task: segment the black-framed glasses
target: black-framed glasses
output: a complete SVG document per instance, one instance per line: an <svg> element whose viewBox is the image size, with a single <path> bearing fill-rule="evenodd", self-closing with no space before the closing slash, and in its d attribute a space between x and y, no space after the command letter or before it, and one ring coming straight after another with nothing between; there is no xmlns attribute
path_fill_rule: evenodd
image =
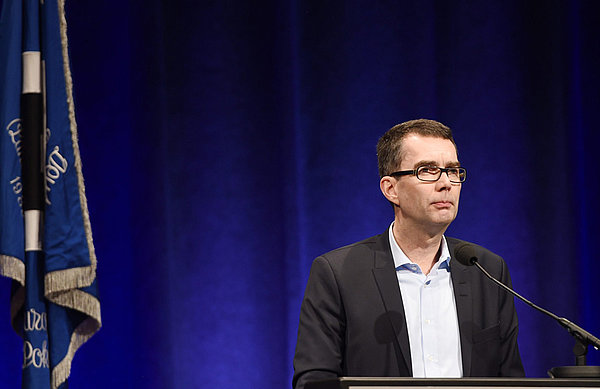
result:
<svg viewBox="0 0 600 389"><path fill-rule="evenodd" d="M389 176L393 176L395 177L409 175L415 175L420 181L433 182L438 181L441 177L441 173L446 173L451 183L463 183L466 179L466 169L462 167L454 167L444 168L436 166L421 166L413 170L407 170L390 173Z"/></svg>

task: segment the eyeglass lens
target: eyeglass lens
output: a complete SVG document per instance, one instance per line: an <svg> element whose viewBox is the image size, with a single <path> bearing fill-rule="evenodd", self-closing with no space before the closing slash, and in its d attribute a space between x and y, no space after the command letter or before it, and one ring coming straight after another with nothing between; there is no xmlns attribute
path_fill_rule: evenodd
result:
<svg viewBox="0 0 600 389"><path fill-rule="evenodd" d="M422 166L417 169L417 178L426 181L437 181L441 177L442 171L441 167L433 166ZM457 183L463 182L465 178L465 174L464 169L458 168L448 168L444 169L448 175L450 181Z"/></svg>

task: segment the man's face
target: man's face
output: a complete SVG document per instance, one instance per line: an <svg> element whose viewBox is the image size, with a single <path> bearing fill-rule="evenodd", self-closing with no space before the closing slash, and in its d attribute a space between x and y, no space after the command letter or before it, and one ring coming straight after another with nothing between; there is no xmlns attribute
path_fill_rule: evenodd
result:
<svg viewBox="0 0 600 389"><path fill-rule="evenodd" d="M434 231L439 228L445 229L455 218L457 214L461 187L461 183L451 183L446 173L443 173L437 182L425 182L420 180L414 175L398 177L396 185L398 199L399 221L407 227L419 227ZM441 138L422 136L415 134L409 134L403 140L401 153L403 157L398 170L411 170L426 165L431 165L445 168L460 166L454 144L449 140Z"/></svg>

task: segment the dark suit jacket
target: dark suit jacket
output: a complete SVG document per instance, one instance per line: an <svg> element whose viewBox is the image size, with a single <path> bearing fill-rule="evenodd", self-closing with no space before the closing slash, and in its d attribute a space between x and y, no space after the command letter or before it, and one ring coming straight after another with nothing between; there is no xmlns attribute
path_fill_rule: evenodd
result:
<svg viewBox="0 0 600 389"><path fill-rule="evenodd" d="M307 381L347 376L412 376L411 355L402 299L388 237L388 232L322 255L313 262L301 309L297 344L295 353L293 387L302 389ZM451 257L450 266L459 324L463 369L463 376L493 377L502 376L525 376L517 343L518 324L512 296L500 288L473 266L464 266L454 259L454 249L460 240L446 237ZM507 267L502 258L480 246L476 246L480 264L495 277L510 286L511 282Z"/></svg>

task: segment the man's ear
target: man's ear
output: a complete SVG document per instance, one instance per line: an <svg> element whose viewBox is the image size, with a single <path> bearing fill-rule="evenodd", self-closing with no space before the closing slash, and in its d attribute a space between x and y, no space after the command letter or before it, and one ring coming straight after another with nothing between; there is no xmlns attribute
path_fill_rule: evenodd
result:
<svg viewBox="0 0 600 389"><path fill-rule="evenodd" d="M390 176L383 176L380 181L380 187L381 191L388 201L395 205L399 205L399 202L395 184L397 183L396 179Z"/></svg>

